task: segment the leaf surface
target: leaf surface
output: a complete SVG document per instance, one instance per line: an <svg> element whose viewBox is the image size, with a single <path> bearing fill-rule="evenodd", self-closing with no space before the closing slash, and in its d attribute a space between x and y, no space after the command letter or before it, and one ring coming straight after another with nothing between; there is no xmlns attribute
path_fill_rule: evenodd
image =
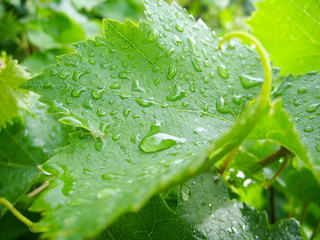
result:
<svg viewBox="0 0 320 240"><path fill-rule="evenodd" d="M25 81L29 78L29 74L25 70L25 68L19 65L17 60L12 60L12 58L7 56L3 52L0 58L0 103L1 101L0 110L0 129L6 126L7 123L12 124L13 117L18 115L18 109L22 106L24 101L26 97L25 93L20 90L16 90L21 83Z"/></svg>
<svg viewBox="0 0 320 240"><path fill-rule="evenodd" d="M50 238L76 239L95 236L103 227L128 210L137 210L153 195L191 177L207 165L218 160L242 142L245 137L258 120L257 110L263 112L263 106L254 104L238 119L247 103L256 97L263 83L260 59L253 49L234 42L223 51L218 50L218 39L206 26L202 21L195 22L186 12L176 5L170 6L161 1L151 1L146 3L148 23L141 21L138 26L129 21L123 23L105 19L105 37L97 37L95 41L88 41L75 44L76 54L61 56L57 65L46 68L43 74L25 83L22 87L35 91L41 95L41 101L50 105L49 112L58 112L66 115L59 120L64 123L89 129L97 139L88 135L74 134L71 139L72 145L63 149L42 168L58 177L52 181L52 188L47 190L34 205L32 209L40 211L47 209L40 225L50 226L50 230L43 236ZM232 130L224 134L232 126Z"/></svg>
<svg viewBox="0 0 320 240"><path fill-rule="evenodd" d="M229 198L227 187L217 173L208 171L185 183L180 188L180 194L178 208L175 212L168 208L164 200L159 196L153 197L139 213L129 213L121 217L101 235L98 239L142 239L243 239L255 239L259 238L268 239L302 239L299 232L299 224L293 219L289 219L281 221L270 227L265 213L260 214L253 208L247 204Z"/></svg>
<svg viewBox="0 0 320 240"><path fill-rule="evenodd" d="M1 175L0 182L0 197L4 197L14 204L19 200L22 195L26 193L41 173L37 167L54 155L54 149L67 143L67 133L71 128L62 124L57 121L57 116L45 114L47 107L43 104L37 102L37 96L34 96L33 108L34 110L34 117L29 114L25 114L24 120L21 118L15 118L13 125L8 127L0 132L0 171ZM1 216L4 212L4 207L0 205Z"/></svg>
<svg viewBox="0 0 320 240"><path fill-rule="evenodd" d="M266 49L271 55L270 57L276 66L281 67L281 71L283 75L292 74L303 74L310 71L319 70L320 60L320 5L319 1L307 0L292 0L288 1L284 0L279 1L271 0L266 0L259 2L254 2L257 10L247 22L250 26L254 35L259 39Z"/></svg>

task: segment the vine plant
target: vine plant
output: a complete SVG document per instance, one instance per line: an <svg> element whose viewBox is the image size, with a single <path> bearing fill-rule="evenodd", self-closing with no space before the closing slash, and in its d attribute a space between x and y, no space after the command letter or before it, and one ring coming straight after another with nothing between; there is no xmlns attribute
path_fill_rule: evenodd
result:
<svg viewBox="0 0 320 240"><path fill-rule="evenodd" d="M277 220L274 204L274 193L284 193L291 201L295 197L302 202L301 225L310 213L317 217L319 198L313 189L320 189L319 154L319 86L320 77L317 71L295 77L291 75L279 77L279 68L272 68L266 51L258 39L245 32L230 33L220 39L200 20L196 21L176 4L169 5L159 0L145 0L146 20L136 24L127 19L124 23L113 20L103 20L104 36L74 44L75 53L59 56L57 64L43 68L43 73L30 79L23 68L10 58L3 57L0 69L1 91L6 91L12 102L0 108L3 116L0 120L3 128L0 135L2 176L0 184L1 217L9 210L33 231L48 239L284 239L316 238L319 221L301 227L295 218ZM263 195L263 188L270 188L270 225L266 212L260 213L245 201L257 207L255 199ZM32 220L17 211L20 203L32 202L28 210L41 213L41 220ZM318 21L313 16L314 5L302 6L309 22ZM254 33L258 31L259 10L249 21ZM257 4L258 9L264 5L267 10L273 3L267 0ZM255 46L251 47L230 39L239 38ZM250 191L258 186L261 192L250 195ZM295 10L301 11L300 4L293 1ZM278 65L277 56L271 52L271 57ZM314 213L307 212L310 204Z"/></svg>

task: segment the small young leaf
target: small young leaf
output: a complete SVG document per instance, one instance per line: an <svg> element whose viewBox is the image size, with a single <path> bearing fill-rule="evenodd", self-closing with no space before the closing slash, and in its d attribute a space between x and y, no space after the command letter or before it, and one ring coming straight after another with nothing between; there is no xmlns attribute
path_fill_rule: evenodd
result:
<svg viewBox="0 0 320 240"><path fill-rule="evenodd" d="M12 58L7 56L3 51L0 57L0 103L1 101L0 108L0 129L6 126L7 123L12 124L13 117L18 115L18 110L23 108L24 101L27 97L25 93L20 90L16 90L18 86L29 78L29 73L26 72L24 67L18 65L18 60L12 60Z"/></svg>

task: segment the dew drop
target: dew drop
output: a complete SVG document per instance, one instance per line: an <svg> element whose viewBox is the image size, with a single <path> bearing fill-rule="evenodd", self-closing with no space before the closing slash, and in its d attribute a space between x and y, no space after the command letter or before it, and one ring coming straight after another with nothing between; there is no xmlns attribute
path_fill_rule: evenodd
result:
<svg viewBox="0 0 320 240"><path fill-rule="evenodd" d="M132 91L139 92L140 92L144 93L145 91L145 89L141 87L138 80L134 80L132 83Z"/></svg>
<svg viewBox="0 0 320 240"><path fill-rule="evenodd" d="M240 76L241 83L244 88L246 89L251 88L258 85L262 84L265 81L261 78L255 78L247 75L244 75Z"/></svg>
<svg viewBox="0 0 320 240"><path fill-rule="evenodd" d="M217 111L223 114L229 113L231 112L229 108L225 105L225 101L223 97L220 97L219 100L216 101L216 105Z"/></svg>
<svg viewBox="0 0 320 240"><path fill-rule="evenodd" d="M101 151L103 146L103 142L101 141L98 142L94 144L94 148L98 151Z"/></svg>
<svg viewBox="0 0 320 240"><path fill-rule="evenodd" d="M66 73L60 73L59 76L61 79L66 79L68 77L69 73L65 72Z"/></svg>
<svg viewBox="0 0 320 240"><path fill-rule="evenodd" d="M312 104L307 107L306 111L310 113L312 113L316 111L320 105L320 103L316 103L318 104Z"/></svg>
<svg viewBox="0 0 320 240"><path fill-rule="evenodd" d="M176 101L181 99L185 97L186 95L186 94L179 86L175 85L174 85L172 90L170 94L166 96L166 99L169 101Z"/></svg>
<svg viewBox="0 0 320 240"><path fill-rule="evenodd" d="M128 117L131 110L132 109L124 109L123 112L124 117Z"/></svg>
<svg viewBox="0 0 320 240"><path fill-rule="evenodd" d="M148 34L148 38L150 42L153 42L159 38L159 33L155 30L150 30Z"/></svg>
<svg viewBox="0 0 320 240"><path fill-rule="evenodd" d="M128 78L123 72L119 72L118 77L121 79L127 79Z"/></svg>
<svg viewBox="0 0 320 240"><path fill-rule="evenodd" d="M76 126L78 127L82 127L83 125L83 123L79 120L71 116L65 116L67 117L63 117L59 119L59 121L65 124L70 125Z"/></svg>
<svg viewBox="0 0 320 240"><path fill-rule="evenodd" d="M103 111L99 109L97 111L97 115L98 117L102 117L107 115L107 112Z"/></svg>
<svg viewBox="0 0 320 240"><path fill-rule="evenodd" d="M190 189L184 184L182 184L181 189L181 196L184 201L188 201L190 197L191 193L190 194Z"/></svg>
<svg viewBox="0 0 320 240"><path fill-rule="evenodd" d="M198 59L194 57L192 57L192 64L195 70L195 71L200 72L204 71L203 70L199 64Z"/></svg>
<svg viewBox="0 0 320 240"><path fill-rule="evenodd" d="M313 127L309 126L307 128L306 126L303 130L304 132L308 132L308 133L313 131L315 129Z"/></svg>
<svg viewBox="0 0 320 240"><path fill-rule="evenodd" d="M89 73L89 71L88 70L80 71L78 71L78 70L74 72L72 78L74 81L78 81L82 76Z"/></svg>
<svg viewBox="0 0 320 240"><path fill-rule="evenodd" d="M85 91L86 89L86 88L82 86L78 86L80 87L74 88L71 92L71 97L80 97L81 93Z"/></svg>
<svg viewBox="0 0 320 240"><path fill-rule="evenodd" d="M223 65L219 65L218 68L218 72L221 77L225 79L229 78L229 72L227 68Z"/></svg>
<svg viewBox="0 0 320 240"><path fill-rule="evenodd" d="M184 26L178 23L177 23L175 27L176 27L176 28L179 32L183 32L184 30Z"/></svg>
<svg viewBox="0 0 320 240"><path fill-rule="evenodd" d="M182 143L186 142L186 138L180 138L164 133L158 132L158 133L146 135L141 141L140 145L140 149L145 152L156 152L170 148L178 144L178 143Z"/></svg>
<svg viewBox="0 0 320 240"><path fill-rule="evenodd" d="M118 82L114 82L108 87L111 89L120 89L121 87L121 86Z"/></svg>
<svg viewBox="0 0 320 240"><path fill-rule="evenodd" d="M93 88L91 92L91 94L92 98L96 100L101 98L103 94L104 90L102 89L97 89Z"/></svg>
<svg viewBox="0 0 320 240"><path fill-rule="evenodd" d="M55 76L59 73L58 72L56 69L52 69L51 71L51 75L54 76Z"/></svg>
<svg viewBox="0 0 320 240"><path fill-rule="evenodd" d="M169 79L173 79L176 75L177 73L177 69L175 64L171 64L169 67L168 73L168 77Z"/></svg>
<svg viewBox="0 0 320 240"><path fill-rule="evenodd" d="M120 140L120 138L121 134L116 134L112 136L112 139L114 142Z"/></svg>
<svg viewBox="0 0 320 240"><path fill-rule="evenodd" d="M145 107L150 107L152 104L153 103L144 99L140 98L141 99L137 99L136 101L140 106Z"/></svg>
<svg viewBox="0 0 320 240"><path fill-rule="evenodd" d="M91 101L92 100L86 100L82 105L84 108L92 110L93 109L93 105Z"/></svg>
<svg viewBox="0 0 320 240"><path fill-rule="evenodd" d="M298 93L301 94L306 93L307 92L307 88L305 87L301 87L298 89Z"/></svg>
<svg viewBox="0 0 320 240"><path fill-rule="evenodd" d="M89 58L88 62L92 65L94 65L96 63L95 59L91 58Z"/></svg>

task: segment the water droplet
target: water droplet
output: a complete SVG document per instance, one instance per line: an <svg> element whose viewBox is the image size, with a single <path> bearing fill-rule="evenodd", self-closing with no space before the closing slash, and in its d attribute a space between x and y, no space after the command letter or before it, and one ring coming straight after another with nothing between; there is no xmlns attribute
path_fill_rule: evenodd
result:
<svg viewBox="0 0 320 240"><path fill-rule="evenodd" d="M80 87L74 88L71 92L71 96L74 97L80 97L81 93L85 91L86 89L86 88L82 86L78 86Z"/></svg>
<svg viewBox="0 0 320 240"><path fill-rule="evenodd" d="M65 124L74 126L81 127L83 126L83 123L79 120L71 116L65 116L67 117L63 117L59 119L59 121Z"/></svg>
<svg viewBox="0 0 320 240"><path fill-rule="evenodd" d="M169 79L173 79L176 75L177 73L177 69L175 64L171 64L169 67L168 73L168 77Z"/></svg>
<svg viewBox="0 0 320 240"><path fill-rule="evenodd" d="M155 133L154 132L152 133L147 135L141 140L140 147L144 152L155 152L167 149L172 147L178 144L178 143L182 143L186 142L186 138L180 138L164 133L159 132Z"/></svg>
<svg viewBox="0 0 320 240"><path fill-rule="evenodd" d="M172 49L168 49L170 50L166 52L166 56L169 57L175 52L175 49L174 48L170 48Z"/></svg>
<svg viewBox="0 0 320 240"><path fill-rule="evenodd" d="M59 73L58 72L56 69L52 69L51 71L51 75L54 76L55 76Z"/></svg>
<svg viewBox="0 0 320 240"><path fill-rule="evenodd" d="M132 83L132 91L139 92L143 92L144 94L145 90L145 89L141 87L138 80L134 80Z"/></svg>
<svg viewBox="0 0 320 240"><path fill-rule="evenodd" d="M306 127L302 130L305 132L311 132L315 129L313 127L309 126L307 127Z"/></svg>
<svg viewBox="0 0 320 240"><path fill-rule="evenodd" d="M159 85L160 81L160 78L158 78L154 80L154 85L157 85L155 86Z"/></svg>
<svg viewBox="0 0 320 240"><path fill-rule="evenodd" d="M80 71L78 71L78 70L74 72L72 78L74 81L78 81L82 76L89 73L89 71L88 70Z"/></svg>
<svg viewBox="0 0 320 240"><path fill-rule="evenodd" d="M107 112L103 111L99 109L97 111L97 115L98 117L102 117L107 115Z"/></svg>
<svg viewBox="0 0 320 240"><path fill-rule="evenodd" d="M121 140L120 139L121 134L116 134L112 136L112 140L115 141Z"/></svg>
<svg viewBox="0 0 320 240"><path fill-rule="evenodd" d="M144 99L140 98L141 99L137 99L136 101L140 106L145 107L150 107L152 104L153 103Z"/></svg>
<svg viewBox="0 0 320 240"><path fill-rule="evenodd" d="M215 77L215 73L214 72L210 72L209 74L210 78L214 78Z"/></svg>
<svg viewBox="0 0 320 240"><path fill-rule="evenodd" d="M240 76L241 83L244 88L246 89L251 88L258 85L262 84L265 81L261 78L255 78L247 75L244 75Z"/></svg>
<svg viewBox="0 0 320 240"><path fill-rule="evenodd" d="M121 86L118 82L114 82L108 87L111 89L120 89L121 87Z"/></svg>
<svg viewBox="0 0 320 240"><path fill-rule="evenodd" d="M307 107L306 111L310 113L312 113L316 111L320 105L320 103L316 103L318 104L312 104Z"/></svg>
<svg viewBox="0 0 320 240"><path fill-rule="evenodd" d="M301 94L306 93L307 92L307 88L305 87L301 87L298 89L298 93Z"/></svg>
<svg viewBox="0 0 320 240"><path fill-rule="evenodd" d="M124 109L123 112L124 117L128 117L131 110L132 109Z"/></svg>
<svg viewBox="0 0 320 240"><path fill-rule="evenodd" d="M94 65L96 61L94 60L96 59L90 58L89 58L88 62L92 65Z"/></svg>
<svg viewBox="0 0 320 240"><path fill-rule="evenodd" d="M231 112L229 108L225 105L225 101L223 97L220 97L219 100L216 101L216 105L217 111L223 114L229 113Z"/></svg>
<svg viewBox="0 0 320 240"><path fill-rule="evenodd" d="M121 79L127 79L128 78L123 72L119 72L118 77Z"/></svg>
<svg viewBox="0 0 320 240"><path fill-rule="evenodd" d="M92 175L93 173L91 170L87 169L83 169L82 173L84 173L82 174L89 176L87 175Z"/></svg>
<svg viewBox="0 0 320 240"><path fill-rule="evenodd" d="M317 151L319 151L320 153L320 142L318 142L316 146Z"/></svg>
<svg viewBox="0 0 320 240"><path fill-rule="evenodd" d="M178 23L177 23L175 27L176 27L176 28L179 32L183 32L184 30L184 26Z"/></svg>
<svg viewBox="0 0 320 240"><path fill-rule="evenodd" d="M195 70L195 71L200 72L204 71L203 70L199 64L198 59L194 57L192 57L192 63Z"/></svg>
<svg viewBox="0 0 320 240"><path fill-rule="evenodd" d="M218 68L218 72L221 77L225 79L229 78L229 72L227 68L223 65L219 65Z"/></svg>
<svg viewBox="0 0 320 240"><path fill-rule="evenodd" d="M96 100L101 98L103 94L104 90L102 89L97 89L93 88L91 94L92 98Z"/></svg>
<svg viewBox="0 0 320 240"><path fill-rule="evenodd" d="M116 189L108 188L104 188L106 189L102 189L99 193L98 191L97 197L100 201L100 199L108 198L109 197L114 196L118 193L116 192L120 192L120 189L114 190Z"/></svg>
<svg viewBox="0 0 320 240"><path fill-rule="evenodd" d="M184 201L188 201L190 197L191 193L190 194L190 189L184 184L182 184L181 189L181 196Z"/></svg>
<svg viewBox="0 0 320 240"><path fill-rule="evenodd" d="M150 30L148 34L148 38L150 42L153 42L158 39L160 35L159 34L156 30L152 29L153 30Z"/></svg>
<svg viewBox="0 0 320 240"><path fill-rule="evenodd" d="M94 144L94 148L98 151L101 151L103 146L103 141L100 141Z"/></svg>
<svg viewBox="0 0 320 240"><path fill-rule="evenodd" d="M94 105L92 104L91 100L86 100L82 105L84 108L92 110Z"/></svg>
<svg viewBox="0 0 320 240"><path fill-rule="evenodd" d="M44 84L43 87L45 89L52 89L53 87L54 86L50 83L46 83L48 84Z"/></svg>
<svg viewBox="0 0 320 240"><path fill-rule="evenodd" d="M61 79L66 79L68 77L69 73L65 72L64 73L60 73L59 76Z"/></svg>
<svg viewBox="0 0 320 240"><path fill-rule="evenodd" d="M174 85L172 90L170 94L166 96L166 99L169 101L176 101L181 99L185 97L186 93L179 87L180 86Z"/></svg>

